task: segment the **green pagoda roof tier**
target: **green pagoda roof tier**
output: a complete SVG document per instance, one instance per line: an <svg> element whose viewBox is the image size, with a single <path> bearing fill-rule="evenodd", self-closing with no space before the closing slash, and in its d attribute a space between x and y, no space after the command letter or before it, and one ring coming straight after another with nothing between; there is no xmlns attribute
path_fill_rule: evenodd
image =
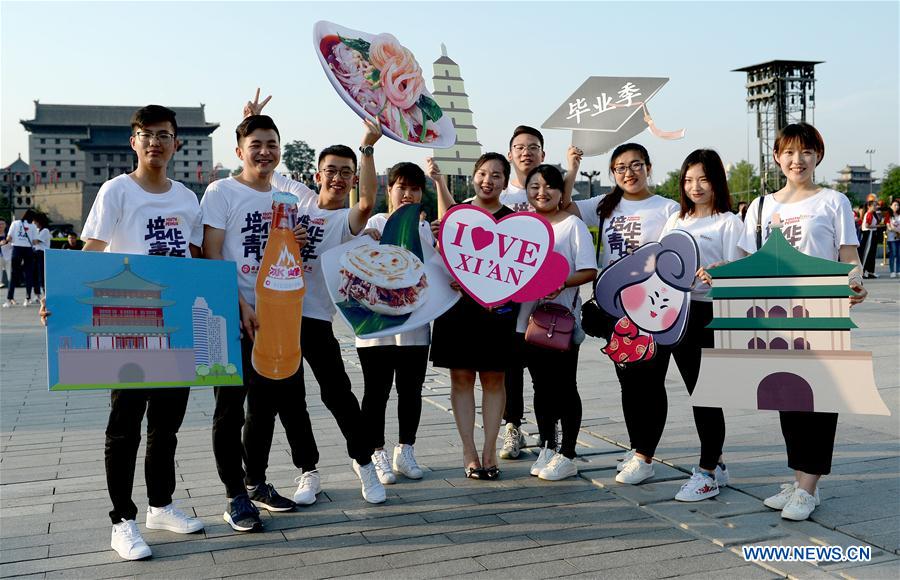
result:
<svg viewBox="0 0 900 580"><path fill-rule="evenodd" d="M151 336L166 335L176 332L179 327L165 326L167 327L149 326L118 326L110 325L108 326L78 326L74 329L89 335L120 335L124 336L147 335Z"/></svg>
<svg viewBox="0 0 900 580"><path fill-rule="evenodd" d="M778 298L842 298L854 295L848 285L825 285L821 286L783 286L719 287L713 286L709 292L709 297L717 299L755 299Z"/></svg>
<svg viewBox="0 0 900 580"><path fill-rule="evenodd" d="M85 285L94 289L152 291L162 291L167 287L147 280L133 273L127 257L124 260L124 267L123 271L112 277L106 279L86 283Z"/></svg>
<svg viewBox="0 0 900 580"><path fill-rule="evenodd" d="M848 318L839 317L831 318L805 318L715 318L706 328L717 330L834 330L843 331L858 327Z"/></svg>
<svg viewBox="0 0 900 580"><path fill-rule="evenodd" d="M101 296L97 297L78 298L78 302L95 306L127 307L134 308L160 308L170 306L176 303L172 300L167 300L151 298L131 297L118 297Z"/></svg>
<svg viewBox="0 0 900 580"><path fill-rule="evenodd" d="M760 250L749 256L731 263L710 269L709 274L714 278L753 278L819 276L830 276L847 275L853 267L852 265L805 255L791 246L784 237L780 227L773 227L767 240Z"/></svg>

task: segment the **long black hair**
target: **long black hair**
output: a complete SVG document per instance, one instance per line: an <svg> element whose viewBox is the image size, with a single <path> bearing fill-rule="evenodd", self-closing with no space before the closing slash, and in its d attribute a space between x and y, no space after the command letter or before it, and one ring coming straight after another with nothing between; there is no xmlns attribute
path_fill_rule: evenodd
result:
<svg viewBox="0 0 900 580"><path fill-rule="evenodd" d="M610 158L609 169L611 177L614 171L615 160L623 154L629 151L637 151L642 157L648 172L652 164L650 160L648 151L645 147L637 143L624 143L615 148ZM597 212L601 220L608 218L621 200L624 194L624 190L616 183L612 191L603 198L598 205Z"/></svg>
<svg viewBox="0 0 900 580"><path fill-rule="evenodd" d="M690 167L698 164L703 167L704 174L713 191L713 213L730 213L732 210L726 172L721 159L717 152L711 149L697 149L689 154L682 164L679 182L680 196L680 213L678 217L682 218L694 212L695 205L685 191L685 182L686 174Z"/></svg>

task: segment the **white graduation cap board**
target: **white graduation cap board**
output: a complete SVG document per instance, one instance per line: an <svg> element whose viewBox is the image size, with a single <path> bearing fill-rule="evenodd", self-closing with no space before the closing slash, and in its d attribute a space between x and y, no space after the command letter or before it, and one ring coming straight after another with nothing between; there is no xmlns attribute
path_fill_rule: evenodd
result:
<svg viewBox="0 0 900 580"><path fill-rule="evenodd" d="M594 76L589 78L542 124L542 128L553 129L569 129L573 131L572 144L582 149L586 156L600 155L633 137L649 127L653 134L663 139L681 139L685 130L673 131L658 130L648 112L646 103L668 82L669 78L647 77L606 77Z"/></svg>

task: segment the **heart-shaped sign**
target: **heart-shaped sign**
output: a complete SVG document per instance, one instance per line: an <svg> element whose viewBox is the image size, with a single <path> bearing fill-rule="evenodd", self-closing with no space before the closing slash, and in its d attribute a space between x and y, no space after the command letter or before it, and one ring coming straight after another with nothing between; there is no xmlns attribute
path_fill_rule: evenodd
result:
<svg viewBox="0 0 900 580"><path fill-rule="evenodd" d="M510 301L525 302L539 299L553 292L562 285L569 273L569 264L562 255L553 251L554 235L552 227L546 219L534 213L517 213L497 220L488 212L472 205L457 205L447 212L442 221L439 235L441 255L451 275L470 296L483 306L490 307Z"/></svg>

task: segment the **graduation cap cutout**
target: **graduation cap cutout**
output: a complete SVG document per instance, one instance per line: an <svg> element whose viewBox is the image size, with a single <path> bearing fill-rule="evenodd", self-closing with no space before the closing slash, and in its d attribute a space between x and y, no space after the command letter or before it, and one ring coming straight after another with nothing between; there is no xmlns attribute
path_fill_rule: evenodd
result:
<svg viewBox="0 0 900 580"><path fill-rule="evenodd" d="M586 156L600 155L640 133L647 127L657 137L671 140L684 138L685 130L663 131L656 127L647 109L646 103L668 82L669 78L633 77L595 77L590 77L543 123L542 128L555 129L569 129L573 131L572 144L582 149Z"/></svg>

